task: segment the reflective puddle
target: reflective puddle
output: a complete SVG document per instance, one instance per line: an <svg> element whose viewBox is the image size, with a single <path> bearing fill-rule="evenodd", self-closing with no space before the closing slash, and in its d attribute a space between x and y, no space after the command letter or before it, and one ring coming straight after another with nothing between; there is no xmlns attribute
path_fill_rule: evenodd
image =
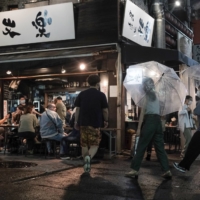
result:
<svg viewBox="0 0 200 200"><path fill-rule="evenodd" d="M24 168L33 167L37 166L37 164L28 162L14 161L0 161L0 168Z"/></svg>

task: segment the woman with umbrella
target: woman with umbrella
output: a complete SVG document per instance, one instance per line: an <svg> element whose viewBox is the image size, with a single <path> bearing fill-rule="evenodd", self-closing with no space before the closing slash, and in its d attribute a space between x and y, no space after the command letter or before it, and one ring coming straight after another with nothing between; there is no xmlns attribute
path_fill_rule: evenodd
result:
<svg viewBox="0 0 200 200"><path fill-rule="evenodd" d="M164 144L162 126L160 114L160 104L159 100L155 91L155 87L154 82L151 78L145 78L143 81L143 90L144 90L146 94L145 101L145 105L142 110L141 115L143 118L143 122L140 137L137 148L136 154L133 159L131 163L131 166L132 170L125 175L128 177L133 177L137 178L138 176L138 172L142 162L145 151L149 143L153 140L158 159L161 165L164 172L163 176L162 177L167 179L171 179L172 175L169 169L168 159L164 148Z"/></svg>

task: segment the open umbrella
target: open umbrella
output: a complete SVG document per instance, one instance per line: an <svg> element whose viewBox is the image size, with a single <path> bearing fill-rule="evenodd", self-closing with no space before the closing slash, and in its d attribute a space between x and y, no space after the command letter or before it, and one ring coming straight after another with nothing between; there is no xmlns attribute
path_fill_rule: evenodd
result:
<svg viewBox="0 0 200 200"><path fill-rule="evenodd" d="M183 73L183 74L188 76L190 78L194 80L199 80L200 82L200 65L195 65L190 67L189 67L181 73Z"/></svg>
<svg viewBox="0 0 200 200"><path fill-rule="evenodd" d="M140 107L144 107L147 100L148 87L150 91L153 87L154 93L150 93L154 96L155 94L158 100L160 109L159 111L162 116L173 112L178 111L183 104L187 93L187 89L173 69L154 61L150 62L142 63L130 66L127 70L127 74L123 83L128 92L131 96L136 105ZM146 85L148 79L151 80L145 87L144 90L144 81Z"/></svg>

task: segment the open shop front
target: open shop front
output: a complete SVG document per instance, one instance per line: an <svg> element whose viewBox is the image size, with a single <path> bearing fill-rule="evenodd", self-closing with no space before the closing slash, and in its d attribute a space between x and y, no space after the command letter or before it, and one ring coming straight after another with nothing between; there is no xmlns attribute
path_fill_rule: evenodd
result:
<svg viewBox="0 0 200 200"><path fill-rule="evenodd" d="M61 96L66 107L73 110L75 100L78 94L89 87L87 81L87 77L91 74L98 74L101 80L100 85L100 89L106 96L108 100L110 116L109 117L109 127L116 127L116 102L116 96L113 97L113 90L110 95L110 87L115 91L117 88L116 70L115 65L118 54L114 46L105 46L101 48L90 48L90 49L86 57L80 57L80 54L73 54L73 58L55 59L50 60L47 56L44 61L44 57L37 57L35 61L29 62L21 59L18 63L15 56L14 62L10 59L1 64L1 72L2 76L0 77L2 89L1 95L2 103L2 117L10 112L14 112L19 104L19 100L21 96L25 96L27 102L32 102L39 113L41 113L48 104L54 100L57 96ZM102 146L108 148L109 144L108 136L103 135ZM10 74L6 74L9 65L15 67L9 67ZM33 66L39 65L37 68L31 69L30 65ZM30 54L25 56L27 60L30 55ZM83 51L86 53L86 47ZM38 55L42 56L39 52Z"/></svg>
<svg viewBox="0 0 200 200"><path fill-rule="evenodd" d="M99 74L101 77L101 91L107 94L110 115L109 118L109 127L117 127L121 129L121 80L121 75L116 74L122 70L117 67L122 65L118 53L118 31L119 27L118 20L118 1L99 1L93 1L85 3L71 4L69 8L64 8L63 4L46 6L48 22L46 32L52 33L48 39L47 35L36 33L39 29L36 28L37 24L37 20L33 21L36 17L37 13L41 12L41 7L37 7L29 9L21 9L15 16L15 24L23 24L22 28L14 31L18 33L14 38L9 40L9 35L2 35L4 42L0 48L1 82L1 93L0 97L1 107L1 117L3 117L3 111L4 107L9 111L15 107L21 95L26 95L28 100L33 101L38 109L41 103L46 104L58 95L62 95L67 106L73 106L74 99L77 93L87 88L86 79L89 74ZM121 130L117 131L117 151L121 152ZM24 17L18 17L19 12L28 12L24 25L20 20ZM16 11L2 13L2 19L7 18L12 19L11 13ZM79 66L83 61L86 65L86 70L80 71ZM17 84L16 89L12 89L9 87L12 81ZM57 11L59 6L59 15L55 14L53 21L52 19L52 13ZM5 74L8 70L12 71L10 75ZM6 27L6 20L2 30L3 32ZM63 75L61 72L63 69L67 71ZM15 40L23 36L23 40ZM64 24L60 22L66 19ZM46 13L41 13L42 17ZM34 13L29 11L33 9ZM65 11L69 9L70 13ZM27 35L26 41L24 35ZM59 26L61 27L54 27L54 25ZM71 14L70 16L65 16Z"/></svg>

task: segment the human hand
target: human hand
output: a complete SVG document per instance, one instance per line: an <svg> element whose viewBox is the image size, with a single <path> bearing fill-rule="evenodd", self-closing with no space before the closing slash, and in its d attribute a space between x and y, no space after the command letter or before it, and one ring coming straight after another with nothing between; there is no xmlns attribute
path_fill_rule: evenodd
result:
<svg viewBox="0 0 200 200"><path fill-rule="evenodd" d="M64 132L63 134L64 136L68 136L68 134Z"/></svg>
<svg viewBox="0 0 200 200"><path fill-rule="evenodd" d="M108 126L108 122L106 121L104 121L104 128L107 128Z"/></svg>
<svg viewBox="0 0 200 200"><path fill-rule="evenodd" d="M188 107L187 106L187 111L191 111L192 110Z"/></svg>
<svg viewBox="0 0 200 200"><path fill-rule="evenodd" d="M4 119L8 119L10 116L10 114L7 114L4 118Z"/></svg>

